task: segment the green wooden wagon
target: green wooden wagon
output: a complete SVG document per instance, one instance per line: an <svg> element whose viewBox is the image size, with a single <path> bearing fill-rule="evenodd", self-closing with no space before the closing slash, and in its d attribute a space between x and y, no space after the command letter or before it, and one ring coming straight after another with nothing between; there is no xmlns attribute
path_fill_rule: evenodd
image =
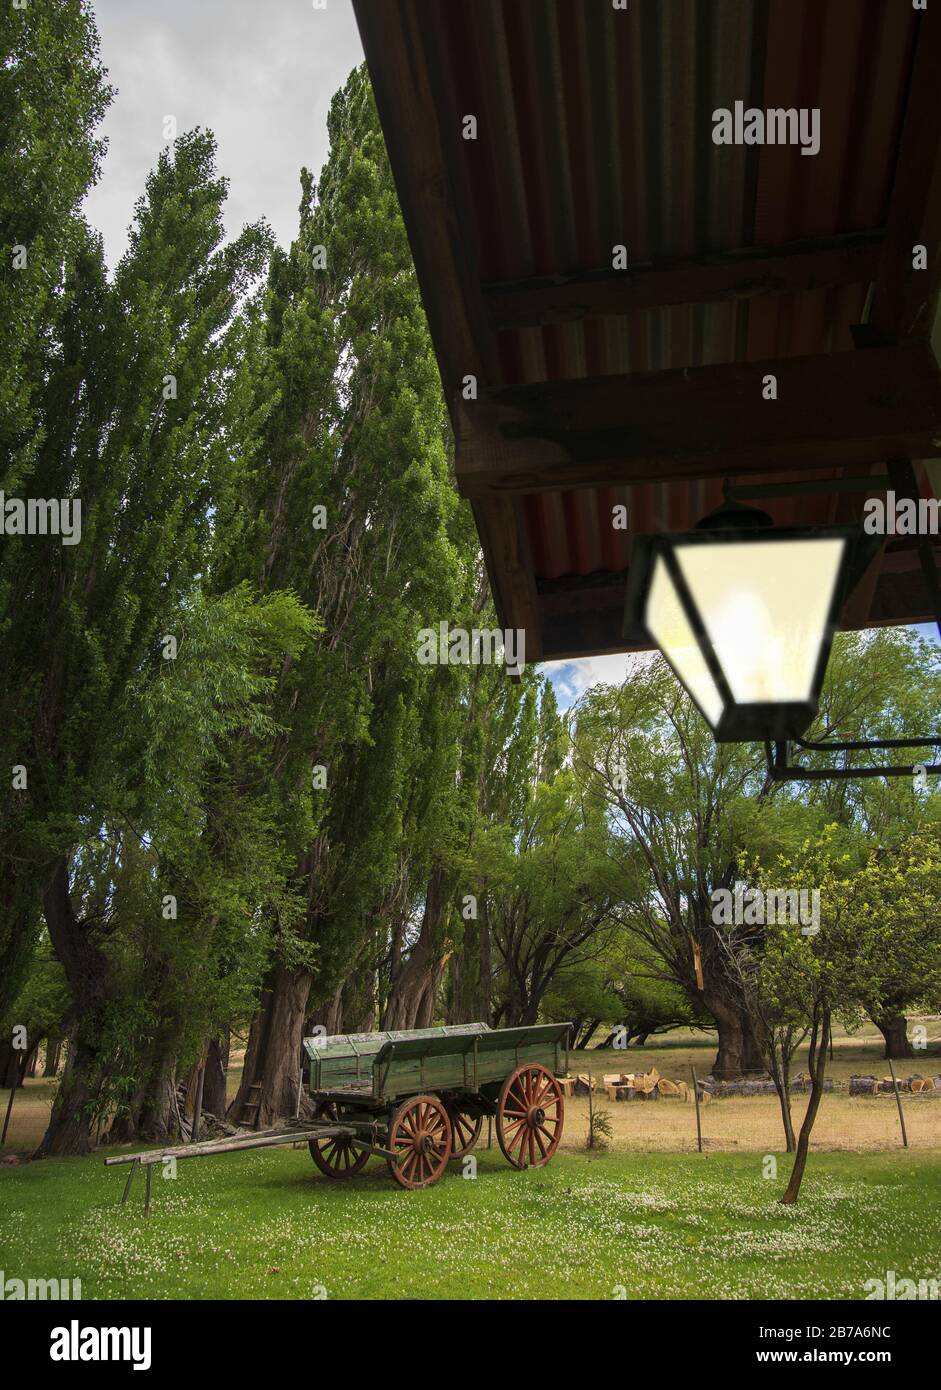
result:
<svg viewBox="0 0 941 1390"><path fill-rule="evenodd" d="M564 1122L564 1096L557 1078L567 1072L570 1023L495 1030L479 1023L418 1030L304 1039L304 1047L310 1066L312 1117L270 1130L243 1133L221 1140L110 1157L105 1164L133 1164L122 1200L126 1200L136 1168L145 1168L149 1211L151 1166L168 1158L185 1158L285 1144L307 1144L316 1166L329 1178L342 1181L359 1173L372 1155L385 1159L395 1180L407 1189L427 1188L439 1180L450 1161L468 1154L479 1138L484 1117L493 1117L501 1152L518 1169L547 1164L559 1146Z"/></svg>
<svg viewBox="0 0 941 1390"><path fill-rule="evenodd" d="M304 1040L310 1063L310 1092L317 1120L331 1125L332 1133L313 1132L309 1140L310 1154L320 1170L331 1179L346 1179L361 1171L372 1153L385 1157L393 1177L405 1188L426 1188L440 1179L450 1160L463 1158L478 1141L484 1116L493 1116L501 1152L517 1168L542 1166L553 1156L562 1136L565 1099L556 1077L567 1072L569 1023L494 1030L480 1023L453 1027Z"/></svg>

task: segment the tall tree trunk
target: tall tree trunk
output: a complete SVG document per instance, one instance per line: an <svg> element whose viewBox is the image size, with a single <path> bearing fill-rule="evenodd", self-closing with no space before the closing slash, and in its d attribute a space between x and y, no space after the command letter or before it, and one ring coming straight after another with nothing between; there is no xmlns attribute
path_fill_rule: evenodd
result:
<svg viewBox="0 0 941 1390"><path fill-rule="evenodd" d="M230 1042L228 1028L219 1038L213 1039L209 1044L205 1066L202 1101L202 1112L221 1119L225 1117L227 1106L227 1072Z"/></svg>
<svg viewBox="0 0 941 1390"><path fill-rule="evenodd" d="M421 1025L416 1022L420 1013L427 1017L433 1010L434 998L428 999L428 990L436 987L447 959L440 949L440 931L444 913L444 877L441 868L435 867L429 877L419 937L391 985L381 1024L384 1030L410 1029Z"/></svg>
<svg viewBox="0 0 941 1390"><path fill-rule="evenodd" d="M455 953L450 963L448 995L446 1002L445 1022L449 1025L457 1025L472 1021L470 1016L471 1011L468 1007L465 962L467 931L465 926L465 943L460 952Z"/></svg>
<svg viewBox="0 0 941 1390"><path fill-rule="evenodd" d="M810 1137L822 1097L830 1034L831 1014L829 1007L823 1007L818 1038L816 1022L812 1033L809 1054L809 1067L812 1079L811 1094L799 1134L794 1163L787 1188L781 1200L782 1204L793 1204L797 1202L808 1155Z"/></svg>
<svg viewBox="0 0 941 1390"><path fill-rule="evenodd" d="M79 1038L71 1052L73 1059L72 1064L63 1077L57 1092L48 1125L35 1157L83 1155L93 1151L92 1131L98 1110L99 1083L101 1078L100 1059L96 1048L88 1046Z"/></svg>
<svg viewBox="0 0 941 1390"><path fill-rule="evenodd" d="M478 993L479 1011L478 1020L491 1024L496 1023L493 1016L492 993L492 941L486 905L484 905L479 921L479 959L480 963Z"/></svg>
<svg viewBox="0 0 941 1390"><path fill-rule="evenodd" d="M305 1022L303 1036L308 1036L314 1032L316 1028L322 1027L327 1037L343 1033L344 1029L343 996L343 986L339 985L332 994L320 1002L317 1007L310 1012Z"/></svg>
<svg viewBox="0 0 941 1390"><path fill-rule="evenodd" d="M796 1147L791 1108L790 1091L790 1079L788 1074L786 1057L778 1054L777 1044L772 1040L771 1047L771 1072L781 1111L787 1152L794 1152ZM782 1047L782 1053L786 1050Z"/></svg>
<svg viewBox="0 0 941 1390"><path fill-rule="evenodd" d="M436 1013L436 1005L440 986L450 955L446 954L439 959L435 968L430 972L415 1015L414 1028L426 1028L433 1025Z"/></svg>
<svg viewBox="0 0 941 1390"><path fill-rule="evenodd" d="M162 1053L153 1062L137 1124L138 1137L144 1141L165 1144L181 1138L176 1093L176 1067L174 1058Z"/></svg>
<svg viewBox="0 0 941 1390"><path fill-rule="evenodd" d="M908 1036L907 1025L907 1018L901 1014L873 1016L873 1021L883 1035L885 1046L885 1059L902 1059L914 1057L914 1052Z"/></svg>
<svg viewBox="0 0 941 1390"><path fill-rule="evenodd" d="M523 1025L527 1002L524 992L511 980L508 992L503 1000L500 1011L506 1027L518 1027Z"/></svg>
<svg viewBox="0 0 941 1390"><path fill-rule="evenodd" d="M43 1078L55 1077L58 1073L60 1064L63 1041L62 1033L51 1034L47 1040L43 1073Z"/></svg>
<svg viewBox="0 0 941 1390"><path fill-rule="evenodd" d="M521 1021L522 1026L532 1026L537 1023L539 1006L541 995L531 994L523 1011Z"/></svg>
<svg viewBox="0 0 941 1390"><path fill-rule="evenodd" d="M258 1108L253 1121L258 1128L269 1127L284 1119L292 1118L296 1111L303 1035L312 978L307 970L288 968L279 964L271 972L262 995L260 1007L251 1025L241 1085L227 1112L233 1122L239 1119L253 1082L261 1082Z"/></svg>
<svg viewBox="0 0 941 1390"><path fill-rule="evenodd" d="M43 896L44 913L53 947L65 973L72 995L75 1024L70 1036L69 1063L57 1091L50 1119L36 1156L69 1156L91 1152L92 1130L97 1117L99 1098L108 1068L108 1059L101 1054L98 1043L99 1025L110 996L111 982L110 964L106 955L89 937L86 925L76 918L70 901L67 857L62 856L54 862Z"/></svg>
<svg viewBox="0 0 941 1390"><path fill-rule="evenodd" d="M717 1080L737 1079L747 1072L761 1072L765 1070L765 1065L746 1012L738 1008L726 998L712 994L707 990L702 997L706 1008L712 1015L716 1023L718 1038L718 1048L712 1071Z"/></svg>
<svg viewBox="0 0 941 1390"><path fill-rule="evenodd" d="M341 996L343 1015L348 1021L347 1031L353 1033L367 1033L373 1031L376 1025L376 979L375 972L371 970L356 970L348 978L342 987Z"/></svg>

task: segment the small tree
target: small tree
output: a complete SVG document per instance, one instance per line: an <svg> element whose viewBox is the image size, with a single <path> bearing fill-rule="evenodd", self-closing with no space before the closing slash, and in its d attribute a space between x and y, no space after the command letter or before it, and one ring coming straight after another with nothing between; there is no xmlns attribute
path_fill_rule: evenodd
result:
<svg viewBox="0 0 941 1390"><path fill-rule="evenodd" d="M796 1051L807 1036L803 991L792 989L787 971L788 962L780 957L789 950L789 937L783 934L764 939L760 950L756 950L754 940L747 948L739 938L717 926L715 930L720 949L727 957L729 973L737 980L757 1045L774 1083L780 1105L787 1152L795 1152L796 1143L791 1110L790 1081L792 1065Z"/></svg>
<svg viewBox="0 0 941 1390"><path fill-rule="evenodd" d="M820 894L820 928L779 921L766 924L759 935L736 953L735 963L761 1027L768 1058L779 1093L787 1136L790 1110L786 1078L802 1029L809 1038L808 1065L812 1090L796 1142L794 1166L782 1202L792 1204L798 1199L815 1122L823 1093L827 1057L834 1015L852 1025L883 1000L889 990L902 989L913 999L935 997L941 980L941 904L938 891L941 872L941 832L933 825L911 837L897 851L873 852L861 867L855 855L842 849L838 827L831 826L790 860L780 859L774 873L775 885L813 886ZM770 884L771 874L764 872L761 880Z"/></svg>

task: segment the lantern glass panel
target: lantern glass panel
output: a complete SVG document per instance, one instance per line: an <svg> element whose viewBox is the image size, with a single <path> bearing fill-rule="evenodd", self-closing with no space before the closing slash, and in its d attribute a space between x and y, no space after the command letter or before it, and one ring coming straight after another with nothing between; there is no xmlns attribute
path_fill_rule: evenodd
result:
<svg viewBox="0 0 941 1390"><path fill-rule="evenodd" d="M846 546L845 537L735 542L677 545L677 562L736 704L806 702L815 698L815 679ZM698 700L697 692L674 660L678 673ZM669 602L661 597L661 607L669 612ZM683 612L674 592L675 608ZM687 624L690 643L696 642ZM650 634L660 643L653 627Z"/></svg>
<svg viewBox="0 0 941 1390"><path fill-rule="evenodd" d="M657 556L646 608L646 624L650 634L713 728L717 725L723 711L723 700L707 665L663 559Z"/></svg>

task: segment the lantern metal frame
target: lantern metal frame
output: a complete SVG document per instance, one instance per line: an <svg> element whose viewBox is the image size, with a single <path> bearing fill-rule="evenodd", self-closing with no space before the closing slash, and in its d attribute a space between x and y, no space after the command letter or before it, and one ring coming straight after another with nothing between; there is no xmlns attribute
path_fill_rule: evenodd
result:
<svg viewBox="0 0 941 1390"><path fill-rule="evenodd" d="M658 646L645 621L647 602L658 559L662 559L707 668L723 701L723 714L716 725L709 719L665 652L663 656L712 729L717 743L780 741L798 738L810 725L818 710L820 693L841 606L879 547L856 526L774 528L766 515L751 508L728 507L705 519L695 531L635 537L625 605L624 638L632 644L647 643ZM811 697L807 701L738 703L733 698L727 677L708 636L705 621L684 578L676 554L677 547L725 545L776 544L817 539L843 539L845 546L825 623L811 687ZM737 519L747 524L731 524Z"/></svg>
<svg viewBox="0 0 941 1390"><path fill-rule="evenodd" d="M789 740L765 743L768 777L771 782L792 781L824 781L869 779L877 777L914 777L918 771L930 775L941 775L941 764L881 764L877 765L812 768L789 762ZM941 748L941 736L845 741L809 741L798 738L793 741L799 749L834 753L909 748Z"/></svg>

